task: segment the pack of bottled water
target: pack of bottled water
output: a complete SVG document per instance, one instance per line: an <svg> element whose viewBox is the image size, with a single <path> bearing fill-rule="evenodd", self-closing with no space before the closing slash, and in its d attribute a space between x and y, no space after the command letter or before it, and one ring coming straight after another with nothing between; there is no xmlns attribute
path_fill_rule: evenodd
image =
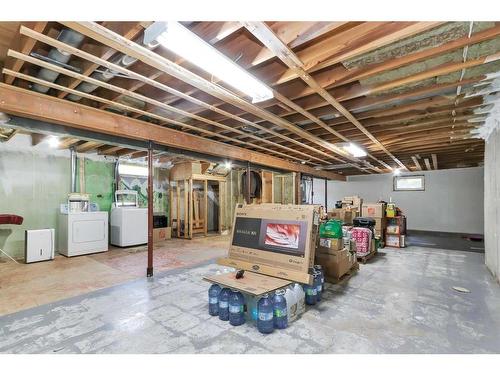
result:
<svg viewBox="0 0 500 375"><path fill-rule="evenodd" d="M220 320L227 321L234 326L238 326L248 322L255 325L260 333L270 333L277 329L285 329L291 323L298 319L306 311L306 305L314 305L321 301L324 284L324 276L321 266L315 266L313 273L314 279L313 285L293 283L283 289L279 289L273 292L258 296L254 296L214 284L211 285L208 291L209 303L209 315L218 316Z"/></svg>

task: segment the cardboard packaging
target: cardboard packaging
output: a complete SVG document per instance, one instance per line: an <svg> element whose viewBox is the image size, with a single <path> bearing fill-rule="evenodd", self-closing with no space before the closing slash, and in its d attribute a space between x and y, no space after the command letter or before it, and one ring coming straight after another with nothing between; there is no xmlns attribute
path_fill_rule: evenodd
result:
<svg viewBox="0 0 500 375"><path fill-rule="evenodd" d="M383 218L385 217L385 204L383 203L363 203L362 208L362 217Z"/></svg>
<svg viewBox="0 0 500 375"><path fill-rule="evenodd" d="M334 209L327 213L328 219L335 219L342 220L344 224L352 224L355 217L359 216L357 210L339 209Z"/></svg>
<svg viewBox="0 0 500 375"><path fill-rule="evenodd" d="M346 250L341 250L338 255L322 254L317 254L316 260L317 264L320 264L323 268L327 277L330 276L338 279L348 272L352 267L356 261L356 259L350 252Z"/></svg>
<svg viewBox="0 0 500 375"><path fill-rule="evenodd" d="M391 225L386 227L386 233L389 234L400 234L400 227L396 225Z"/></svg>
<svg viewBox="0 0 500 375"><path fill-rule="evenodd" d="M285 205L277 204L243 205L236 206L228 257L217 260L220 264L294 281L311 284L312 280L309 270L314 264L314 259L319 223L319 207L312 205Z"/></svg>
<svg viewBox="0 0 500 375"><path fill-rule="evenodd" d="M386 246L393 247L403 247L401 244L399 235L391 235L387 234L386 237L385 242Z"/></svg>
<svg viewBox="0 0 500 375"><path fill-rule="evenodd" d="M342 250L344 246L343 241L343 239L326 239L322 238L318 247L318 252L325 254L334 254Z"/></svg>
<svg viewBox="0 0 500 375"><path fill-rule="evenodd" d="M167 239L171 239L171 227L165 227L163 228L157 228L153 229L153 243L155 243L167 240Z"/></svg>
<svg viewBox="0 0 500 375"><path fill-rule="evenodd" d="M356 210L359 212L361 212L362 205L363 201L359 196L347 196L343 198L342 203L342 208L348 208Z"/></svg>

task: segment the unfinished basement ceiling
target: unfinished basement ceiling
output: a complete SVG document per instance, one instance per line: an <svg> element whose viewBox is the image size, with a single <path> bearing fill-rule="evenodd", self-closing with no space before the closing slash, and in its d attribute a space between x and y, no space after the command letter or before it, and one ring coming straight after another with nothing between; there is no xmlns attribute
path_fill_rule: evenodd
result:
<svg viewBox="0 0 500 375"><path fill-rule="evenodd" d="M72 45L75 50L66 63L57 65L59 72L44 95L75 101L75 92L87 87L77 102L95 108L116 113L156 124L320 169L329 169L344 175L388 172L391 168L426 169L425 159L436 161L430 165L438 169L476 166L483 162L484 142L471 136L470 131L481 124L481 116L473 112L483 106L482 97L465 97L476 85L488 81L490 76L500 71L500 25L490 22L269 22L253 28L234 22L189 22L184 25L275 90L279 96L257 104L240 95L248 104L242 105L215 96L212 89L200 90L189 81L174 77L152 66L147 60L123 58L124 53L110 47L105 37L96 37L87 26L79 23L31 22L24 25L35 33L20 35L18 23L0 23L0 58L5 68L2 82L29 90L43 83L42 69L51 70L52 62L42 58L50 55L62 30L69 29L72 33L84 35L83 42ZM317 84L316 88L297 77L282 56L276 56L269 44L260 41L258 31L268 29L279 38L274 45L294 52L303 64L302 68ZM142 44L144 29L152 22L100 22L99 24L129 40ZM159 58L165 58L207 80L209 86L224 84L160 46L153 50ZM369 153L367 157L358 159L337 153L330 145L351 141L357 143ZM137 75L132 77L106 69L103 60L109 61ZM100 64L78 55L75 51L83 51L101 60ZM165 91L166 85L183 95ZM8 54L5 44L17 52ZM339 102L342 108L332 102Z"/></svg>

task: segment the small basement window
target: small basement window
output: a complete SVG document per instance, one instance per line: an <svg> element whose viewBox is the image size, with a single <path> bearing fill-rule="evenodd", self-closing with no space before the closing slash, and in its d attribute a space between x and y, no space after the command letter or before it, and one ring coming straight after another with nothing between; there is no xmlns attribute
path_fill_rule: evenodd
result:
<svg viewBox="0 0 500 375"><path fill-rule="evenodd" d="M121 162L118 166L118 172L120 176L134 176L147 177L148 175L148 169L146 166L130 164L123 164Z"/></svg>
<svg viewBox="0 0 500 375"><path fill-rule="evenodd" d="M394 176L393 189L395 191L425 191L425 176L421 175L417 176Z"/></svg>

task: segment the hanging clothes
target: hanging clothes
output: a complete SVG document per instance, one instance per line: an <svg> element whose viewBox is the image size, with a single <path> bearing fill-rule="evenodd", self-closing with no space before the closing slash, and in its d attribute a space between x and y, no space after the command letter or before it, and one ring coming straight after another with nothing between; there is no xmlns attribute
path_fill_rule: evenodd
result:
<svg viewBox="0 0 500 375"><path fill-rule="evenodd" d="M254 171L250 171L250 198L259 198L261 197L262 189L262 181L261 177L259 173ZM242 175L242 187L243 195L245 195L246 188L247 184L247 172L245 171Z"/></svg>

